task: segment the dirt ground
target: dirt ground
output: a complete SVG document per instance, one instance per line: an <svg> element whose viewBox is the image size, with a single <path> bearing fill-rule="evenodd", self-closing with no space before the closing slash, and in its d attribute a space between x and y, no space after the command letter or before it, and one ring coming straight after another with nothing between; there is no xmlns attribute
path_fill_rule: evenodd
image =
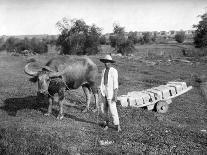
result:
<svg viewBox="0 0 207 155"><path fill-rule="evenodd" d="M29 58L1 55L0 57L0 154L98 154L193 154L205 154L207 151L207 106L200 92L199 84L192 79L192 74L199 73L207 73L207 64L205 60L196 60L192 58L187 58L193 63L187 63L179 61L171 61L165 58L148 58L148 60L137 57L120 57L116 56L112 57L118 62L115 65L119 72L119 95L126 94L130 91L138 90L142 90L165 84L169 81L178 80L185 81L189 85L194 86L192 90L174 99L169 108L168 112L164 114L160 114L154 111L149 111L143 108L131 108L133 107L124 108L118 105L118 110L120 117L121 126L123 131L120 134L115 131L111 121L109 131L105 131L96 123L102 119L97 117L97 113L90 112L84 114L80 111L85 107L85 98L81 89L70 92L71 95L67 95L67 99L79 106L75 107L65 106L65 118L61 121L56 119L58 110L58 106L54 106L53 115L48 117L43 116L47 109L47 104L39 105L36 104L36 95L37 85L29 81L29 77L24 73L23 69ZM99 56L93 56L92 58L99 68L99 81L101 70L104 66L99 61ZM36 56L40 62L46 62L51 56L47 55L45 56ZM108 145L101 145L100 141L108 141L112 143ZM90 108L94 108L94 103L92 103Z"/></svg>

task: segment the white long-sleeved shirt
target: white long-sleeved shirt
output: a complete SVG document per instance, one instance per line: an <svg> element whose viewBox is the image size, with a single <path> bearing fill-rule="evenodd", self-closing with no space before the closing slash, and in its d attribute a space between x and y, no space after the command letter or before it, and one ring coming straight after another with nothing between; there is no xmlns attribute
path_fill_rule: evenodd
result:
<svg viewBox="0 0 207 155"><path fill-rule="evenodd" d="M101 93L104 97L105 95L107 99L112 99L114 94L114 90L117 89L118 89L118 72L115 68L111 67L110 67L108 75L108 80L107 85L104 85L104 74L106 69L105 68L102 72L101 84L100 87Z"/></svg>

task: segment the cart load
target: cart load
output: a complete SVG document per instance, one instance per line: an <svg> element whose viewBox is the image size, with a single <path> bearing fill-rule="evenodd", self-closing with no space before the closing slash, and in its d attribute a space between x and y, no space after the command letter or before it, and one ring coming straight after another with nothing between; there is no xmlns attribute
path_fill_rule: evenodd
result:
<svg viewBox="0 0 207 155"><path fill-rule="evenodd" d="M169 82L165 85L162 85L141 91L136 91L128 92L128 94L126 95L122 95L118 97L118 101L120 102L123 107L129 107L127 106L134 107L147 107L148 110L152 110L152 109L156 108L157 112L162 113L168 112L167 111L170 103L172 103L172 98L174 98L187 92L192 89L192 86L187 86L186 82Z"/></svg>

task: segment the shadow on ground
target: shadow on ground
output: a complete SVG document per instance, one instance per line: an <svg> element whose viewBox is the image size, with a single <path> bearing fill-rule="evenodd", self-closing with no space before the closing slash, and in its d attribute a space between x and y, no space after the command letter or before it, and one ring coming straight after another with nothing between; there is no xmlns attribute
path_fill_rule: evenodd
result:
<svg viewBox="0 0 207 155"><path fill-rule="evenodd" d="M22 110L25 109L32 109L42 111L40 112L45 113L47 112L48 104L47 100L45 98L40 100L37 96L26 96L28 97L18 98L9 98L4 101L4 104L0 109L5 111L11 116L16 116L17 112ZM66 113L63 115L67 118L69 118L79 122L89 123L92 124L96 124L95 122L87 120L87 119L80 118L74 115L68 114L70 113ZM64 105L68 108L75 108L72 110L79 111L78 113L80 113L82 111L80 107L76 106L72 107L67 105ZM57 117L59 112L59 108L53 108L52 116L53 114L56 118Z"/></svg>
<svg viewBox="0 0 207 155"><path fill-rule="evenodd" d="M41 108L46 108L48 106L47 102L40 102L37 100L37 96L26 96L28 97L18 98L9 98L4 101L4 105L1 107L0 108L0 109L5 111L9 114L8 115L12 116L16 116L16 115L19 110L28 109L40 109L41 111Z"/></svg>

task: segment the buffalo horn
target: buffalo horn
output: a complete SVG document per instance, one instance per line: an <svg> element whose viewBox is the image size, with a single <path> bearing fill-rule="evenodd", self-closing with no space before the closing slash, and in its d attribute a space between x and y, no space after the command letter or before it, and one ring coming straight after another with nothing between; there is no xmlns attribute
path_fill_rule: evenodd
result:
<svg viewBox="0 0 207 155"><path fill-rule="evenodd" d="M51 77L58 77L62 75L60 72L53 72L48 75Z"/></svg>
<svg viewBox="0 0 207 155"><path fill-rule="evenodd" d="M38 72L30 70L29 67L29 65L32 63L29 63L25 66L24 71L25 73L31 76L36 76Z"/></svg>

